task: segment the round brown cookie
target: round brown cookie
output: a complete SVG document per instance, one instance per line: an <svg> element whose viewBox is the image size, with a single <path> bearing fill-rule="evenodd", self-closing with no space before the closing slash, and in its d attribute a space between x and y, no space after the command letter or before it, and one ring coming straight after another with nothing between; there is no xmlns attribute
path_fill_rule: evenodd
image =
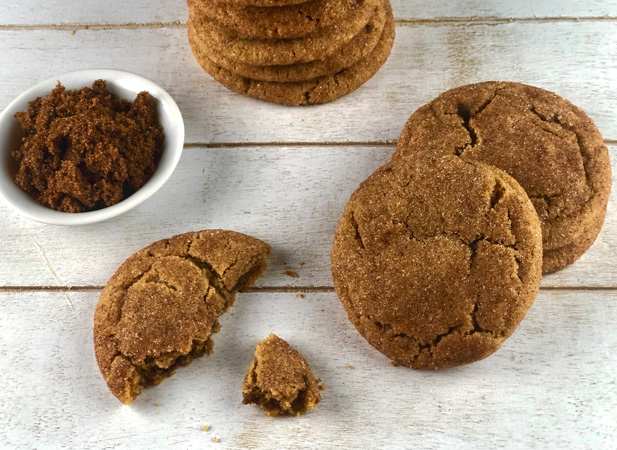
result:
<svg viewBox="0 0 617 450"><path fill-rule="evenodd" d="M479 162L465 162L453 156L431 159L418 158L403 165L388 163L363 182L347 204L337 229L332 250L332 270L336 291L351 321L370 344L398 364L419 369L440 369L471 363L489 356L513 333L534 301L540 285L542 261L541 229L537 215L524 190L504 172Z"/></svg>
<svg viewBox="0 0 617 450"><path fill-rule="evenodd" d="M245 36L254 38L277 39L297 38L316 32L320 29L338 24L345 20L353 11L360 7L366 0L311 0L301 4L276 7L238 6L234 7L209 0L194 0L194 6L198 6L205 15L212 19Z"/></svg>
<svg viewBox="0 0 617 450"><path fill-rule="evenodd" d="M382 34L386 20L385 8L380 7L360 33L338 50L324 59L292 65L266 66L260 66L250 65L228 59L225 55L208 48L207 43L200 39L200 31L194 28L191 22L188 27L192 27L193 44L214 63L227 70L241 76L257 80L279 82L294 82L311 80L326 75L336 73L354 64L369 55L375 48Z"/></svg>
<svg viewBox="0 0 617 450"><path fill-rule="evenodd" d="M577 260L591 245L598 235L603 223L611 187L611 168L607 149L600 133L591 120L584 112L566 100L551 92L531 86L507 82L488 82L465 86L446 92L411 116L401 136L394 161L422 153L456 154L466 161L475 160L487 163L504 170L516 179L526 191L534 205L542 223L544 252L544 273L554 272Z"/></svg>
<svg viewBox="0 0 617 450"><path fill-rule="evenodd" d="M221 54L225 54L227 58L247 64L258 65L289 65L322 59L333 53L356 36L366 25L384 0L366 0L356 9L351 12L345 20L335 25L321 29L315 33L298 38L290 39L255 39L247 37L207 17L200 6L195 4L195 0L191 0L189 12L189 20L200 32L200 39L207 43L208 47Z"/></svg>
<svg viewBox="0 0 617 450"><path fill-rule="evenodd" d="M328 103L352 92L370 79L381 67L386 61L390 53L394 41L395 33L394 21L390 13L383 32L377 45L371 54L350 67L332 75L325 76L312 80L301 82L288 83L266 82L243 77L224 69L210 60L199 50L189 28L189 40L195 56L200 65L215 79L228 88L238 93L263 100L286 105L295 106Z"/></svg>
<svg viewBox="0 0 617 450"><path fill-rule="evenodd" d="M158 384L165 378L172 375L177 367L190 363L194 358L211 352L214 345L211 336L219 330L218 318L233 304L235 292L253 283L266 267L265 260L271 249L268 245L254 238L230 231L209 230L180 235L152 244L127 259L108 282L101 294L94 316L94 341L96 358L101 372L111 391L121 402L129 405L145 386Z"/></svg>

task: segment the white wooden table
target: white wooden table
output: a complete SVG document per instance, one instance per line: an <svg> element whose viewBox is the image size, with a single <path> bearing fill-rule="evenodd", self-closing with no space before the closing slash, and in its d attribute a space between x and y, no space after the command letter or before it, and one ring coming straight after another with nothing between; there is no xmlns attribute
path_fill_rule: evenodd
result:
<svg viewBox="0 0 617 450"><path fill-rule="evenodd" d="M396 368L364 341L348 321L332 287L329 259L331 239L345 202L360 182L391 156L397 138L409 114L442 91L461 84L493 79L520 81L556 91L587 111L604 134L617 174L617 0L510 1L490 0L427 1L393 0L398 35L391 59L380 73L357 92L329 105L293 109L271 105L233 94L208 77L193 59L186 38L187 9L184 0L79 0L2 0L0 7L0 109L33 84L54 75L85 68L116 68L136 72L157 81L175 97L184 115L187 131L185 152L174 176L154 198L117 220L93 226L62 228L32 223L0 204L0 447L13 448L172 448L338 448L616 448L617 432L617 198L613 194L603 232L591 250L572 267L544 279L542 290L522 326L497 354L471 366L435 373ZM271 269L251 292L240 294L233 312L223 319L214 355L197 360L158 387L146 390L131 407L122 406L108 391L95 364L92 341L92 314L102 286L126 257L151 242L179 233L208 228L228 228L254 235L274 245ZM255 407L241 406L240 385L257 341L274 331L301 351L327 386L321 406L301 418L268 419ZM287 265L300 275L293 279L285 275Z"/></svg>

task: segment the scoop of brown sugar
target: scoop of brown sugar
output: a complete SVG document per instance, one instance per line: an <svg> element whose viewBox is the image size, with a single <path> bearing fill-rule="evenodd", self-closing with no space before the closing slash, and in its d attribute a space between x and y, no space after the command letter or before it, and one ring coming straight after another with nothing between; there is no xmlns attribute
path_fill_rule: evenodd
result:
<svg viewBox="0 0 617 450"><path fill-rule="evenodd" d="M120 202L143 186L154 173L160 156L164 137L163 130L158 121L155 99L147 92L140 92L132 103L110 93L104 80L96 80L90 88L85 87L78 90L67 90L60 84L45 98L38 98L29 103L28 110L15 115L24 132L21 147L13 152L18 168L14 181L21 189L31 195L38 203L62 212L80 212L103 208Z"/></svg>

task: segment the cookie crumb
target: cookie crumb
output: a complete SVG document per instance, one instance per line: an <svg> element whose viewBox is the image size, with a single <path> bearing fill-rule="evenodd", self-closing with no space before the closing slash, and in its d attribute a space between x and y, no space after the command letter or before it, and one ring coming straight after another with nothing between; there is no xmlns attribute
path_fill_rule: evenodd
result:
<svg viewBox="0 0 617 450"><path fill-rule="evenodd" d="M298 293L297 292L296 297L301 299L305 297L300 293Z"/></svg>
<svg viewBox="0 0 617 450"><path fill-rule="evenodd" d="M205 425L202 427L202 431L206 432L207 431L208 431L210 427L209 425Z"/></svg>
<svg viewBox="0 0 617 450"><path fill-rule="evenodd" d="M213 440L213 442L218 443L220 442L220 439L218 437L214 437Z"/></svg>
<svg viewBox="0 0 617 450"><path fill-rule="evenodd" d="M347 368L349 369L353 369L355 368L351 365L347 365Z"/></svg>
<svg viewBox="0 0 617 450"><path fill-rule="evenodd" d="M299 276L290 266L286 266L285 269L285 273L288 277L293 278L299 278Z"/></svg>
<svg viewBox="0 0 617 450"><path fill-rule="evenodd" d="M294 427L294 431L298 431L300 429L298 427Z"/></svg>
<svg viewBox="0 0 617 450"><path fill-rule="evenodd" d="M248 211L244 211L244 214L250 214L250 212Z"/></svg>
<svg viewBox="0 0 617 450"><path fill-rule="evenodd" d="M76 29L75 31L74 29L70 31L71 36L72 35L75 35L76 33Z"/></svg>
<svg viewBox="0 0 617 450"><path fill-rule="evenodd" d="M235 313L231 313L231 316L235 316Z"/></svg>
<svg viewBox="0 0 617 450"><path fill-rule="evenodd" d="M297 264L301 267L305 265L305 262L301 261Z"/></svg>
<svg viewBox="0 0 617 450"><path fill-rule="evenodd" d="M154 404L156 405L154 406L161 407L162 405L162 403L158 402Z"/></svg>
<svg viewBox="0 0 617 450"><path fill-rule="evenodd" d="M326 310L322 309L319 311L323 312Z"/></svg>
<svg viewBox="0 0 617 450"><path fill-rule="evenodd" d="M320 390L325 391L327 389L327 385L325 383L321 382L319 382L318 386Z"/></svg>

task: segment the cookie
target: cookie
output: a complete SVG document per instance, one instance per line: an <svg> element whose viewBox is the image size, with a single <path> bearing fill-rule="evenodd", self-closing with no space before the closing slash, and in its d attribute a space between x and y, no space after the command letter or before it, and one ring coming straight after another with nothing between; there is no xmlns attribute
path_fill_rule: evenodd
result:
<svg viewBox="0 0 617 450"><path fill-rule="evenodd" d="M175 372L176 368L188 364L195 358L212 352L214 344L211 336L220 329L218 319L234 302L235 293L254 282L266 268L266 259L271 249L268 245L254 238L230 231L209 230L180 235L154 243L133 255L119 268L102 291L94 316L94 341L97 363L110 390L122 403L130 404L144 387L158 384Z"/></svg>
<svg viewBox="0 0 617 450"><path fill-rule="evenodd" d="M360 32L369 21L383 0L366 0L357 8L350 13L345 20L335 25L321 29L317 32L303 37L291 39L254 39L243 35L207 17L202 8L195 0L189 0L189 21L202 33L200 38L207 42L209 47L220 54L225 54L227 58L247 64L256 65L289 65L322 59L338 50Z"/></svg>
<svg viewBox="0 0 617 450"><path fill-rule="evenodd" d="M350 67L332 75L325 76L309 81L289 83L266 82L243 77L233 73L212 62L205 54L200 51L189 28L189 39L195 57L205 71L226 87L238 93L263 100L290 106L321 104L335 100L354 91L370 79L376 73L386 61L393 45L395 34L395 29L393 17L389 11L384 31L378 43L371 54Z"/></svg>
<svg viewBox="0 0 617 450"><path fill-rule="evenodd" d="M191 22L188 27L194 27L190 32L193 37L192 42L196 47L214 63L226 70L247 78L264 81L285 82L292 82L305 81L332 74L351 66L360 60L368 56L375 48L382 34L386 20L386 8L380 7L361 32L335 52L324 59L303 63L291 65L265 66L258 66L246 64L232 60L208 47L206 42L200 39L201 31L196 29Z"/></svg>
<svg viewBox="0 0 617 450"><path fill-rule="evenodd" d="M352 323L369 343L397 364L417 369L444 369L474 362L493 354L515 330L534 301L540 285L542 261L541 227L532 203L517 182L503 171L475 161L467 162L453 155L433 159L420 157L398 166L391 162L379 169L360 185L346 206L335 235L332 251L332 271L336 291Z"/></svg>
<svg viewBox="0 0 617 450"><path fill-rule="evenodd" d="M302 37L315 32L322 28L329 27L345 21L348 16L366 0L311 0L300 4L277 7L233 6L208 0L194 0L194 4L201 8L202 12L210 18L243 35L251 38L282 39Z"/></svg>
<svg viewBox="0 0 617 450"><path fill-rule="evenodd" d="M242 388L244 404L256 404L262 408L267 416L290 415L298 415L317 406L321 399L318 385L304 357L287 343L273 333L256 346L255 358L246 374Z"/></svg>
<svg viewBox="0 0 617 450"><path fill-rule="evenodd" d="M517 180L526 191L534 205L542 223L544 254L544 274L557 271L577 260L594 242L603 224L611 187L611 170L608 152L600 133L590 118L581 110L566 100L551 92L531 86L507 82L487 82L465 86L446 92L411 116L401 136L395 158L399 159L423 153L454 154L466 161L481 161L504 170Z"/></svg>

